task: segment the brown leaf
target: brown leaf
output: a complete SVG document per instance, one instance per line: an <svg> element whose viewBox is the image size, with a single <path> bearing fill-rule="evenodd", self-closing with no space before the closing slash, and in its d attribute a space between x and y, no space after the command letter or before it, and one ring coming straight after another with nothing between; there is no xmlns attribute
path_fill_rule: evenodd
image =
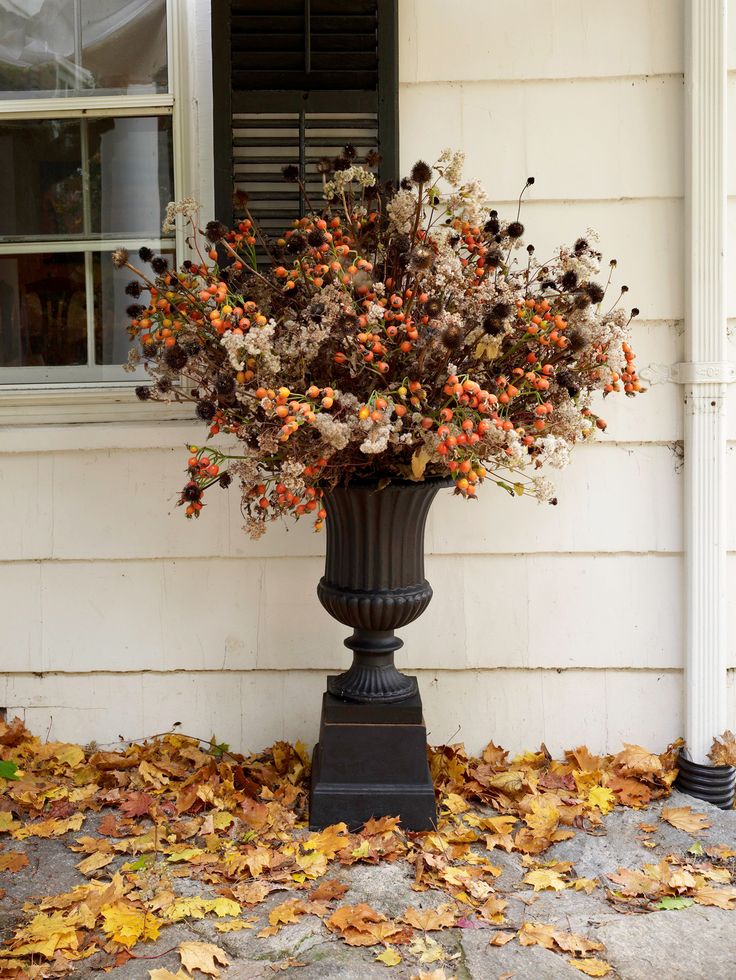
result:
<svg viewBox="0 0 736 980"><path fill-rule="evenodd" d="M729 730L727 730L719 737L714 738L708 757L714 766L736 766L736 736Z"/></svg>
<svg viewBox="0 0 736 980"><path fill-rule="evenodd" d="M310 900L328 902L342 897L348 891L349 886L340 882L335 879L328 879L323 881L317 886L312 889L309 894Z"/></svg>
<svg viewBox="0 0 736 980"><path fill-rule="evenodd" d="M0 872L4 871L17 872L29 865L27 853L20 851L8 851L0 855Z"/></svg>
<svg viewBox="0 0 736 980"><path fill-rule="evenodd" d="M502 947L515 938L516 934L515 932L496 931L492 937L489 944L498 947Z"/></svg>
<svg viewBox="0 0 736 980"><path fill-rule="evenodd" d="M692 896L695 902L702 905L713 906L723 909L731 910L736 908L736 888L732 887L726 887L720 888L710 885L700 885L695 890Z"/></svg>
<svg viewBox="0 0 736 980"><path fill-rule="evenodd" d="M410 906L400 919L409 925L423 931L433 931L454 926L458 915L456 906L452 904L446 904L434 909L416 909Z"/></svg>
<svg viewBox="0 0 736 980"><path fill-rule="evenodd" d="M121 803L119 808L123 815L129 818L134 818L148 813L152 804L155 802L154 797L143 791L136 791L128 795Z"/></svg>
<svg viewBox="0 0 736 980"><path fill-rule="evenodd" d="M664 771L660 758L640 746L628 743L624 743L625 748L612 759L612 767L624 769L629 774L636 774L648 776L659 775Z"/></svg>
<svg viewBox="0 0 736 980"><path fill-rule="evenodd" d="M706 815L695 813L690 805L682 807L675 807L663 808L661 815L661 819L676 828L692 834L708 828L712 826Z"/></svg>
<svg viewBox="0 0 736 980"><path fill-rule="evenodd" d="M183 942L178 948L182 966L191 973L197 970L209 976L220 977L220 971L217 965L228 966L230 962L224 950L212 943L198 942Z"/></svg>

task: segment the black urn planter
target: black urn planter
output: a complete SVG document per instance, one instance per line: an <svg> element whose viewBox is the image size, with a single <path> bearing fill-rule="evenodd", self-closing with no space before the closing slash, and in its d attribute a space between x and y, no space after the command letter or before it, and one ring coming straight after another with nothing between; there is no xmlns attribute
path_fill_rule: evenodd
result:
<svg viewBox="0 0 736 980"><path fill-rule="evenodd" d="M679 771L675 783L676 788L686 794L710 803L722 809L729 809L733 808L736 791L736 768L726 765L718 766L699 764L691 760L686 753L681 751L678 763Z"/></svg>
<svg viewBox="0 0 736 980"><path fill-rule="evenodd" d="M354 630L344 644L353 652L353 663L345 673L329 678L323 704L319 742L314 752L310 798L310 825L318 828L342 820L355 827L371 817L400 816L405 830L429 829L436 824L435 799L426 756L426 731L416 679L398 672L393 654L404 644L394 633L420 616L431 600L432 590L424 575L424 532L429 509L438 491L453 481L440 478L416 482L393 480L385 485L379 479L355 482L325 494L327 545L325 573L317 588L320 603L336 619Z"/></svg>

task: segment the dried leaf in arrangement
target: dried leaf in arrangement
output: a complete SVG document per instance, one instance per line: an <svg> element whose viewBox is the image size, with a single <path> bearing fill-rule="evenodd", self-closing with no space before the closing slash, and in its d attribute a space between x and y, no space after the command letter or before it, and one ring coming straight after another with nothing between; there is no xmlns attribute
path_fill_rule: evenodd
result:
<svg viewBox="0 0 736 980"><path fill-rule="evenodd" d="M201 228L196 201L170 205L166 223L184 222L191 256L177 272L147 248L140 249L140 263L118 248L112 261L138 274L126 289L132 297L130 369L143 362L154 383L136 389L143 400L192 401L214 445L189 447L188 479L179 499L188 517L199 517L209 488L239 484L247 530L257 538L271 519L311 515L318 530L326 517L320 498L329 487L366 477L412 480L452 476L457 496L474 499L479 485L488 479L513 496L529 494L542 501L557 502L545 468L565 466L572 446L605 428L594 395L622 392L631 397L642 390L629 341L630 313L618 305L627 287L608 297L615 260L601 279L601 256L594 231L540 259L526 239L519 208L511 221L500 217L478 181L462 179L463 154L445 150L433 167L419 160L398 188L376 183L374 153L361 165L351 149L344 158L322 165L324 202L311 203L296 167L285 167L284 178L298 182L309 212L277 239L268 241L241 199L243 217L231 231L217 221Z"/></svg>

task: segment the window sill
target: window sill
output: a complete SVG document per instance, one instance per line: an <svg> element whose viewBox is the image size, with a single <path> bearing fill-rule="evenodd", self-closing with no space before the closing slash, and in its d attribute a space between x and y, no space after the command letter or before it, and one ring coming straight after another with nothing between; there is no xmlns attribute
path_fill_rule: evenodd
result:
<svg viewBox="0 0 736 980"><path fill-rule="evenodd" d="M0 426L36 426L115 422L150 422L177 421L194 419L193 406L189 403L141 403L130 386L120 387L90 388L68 388L61 390L0 390Z"/></svg>

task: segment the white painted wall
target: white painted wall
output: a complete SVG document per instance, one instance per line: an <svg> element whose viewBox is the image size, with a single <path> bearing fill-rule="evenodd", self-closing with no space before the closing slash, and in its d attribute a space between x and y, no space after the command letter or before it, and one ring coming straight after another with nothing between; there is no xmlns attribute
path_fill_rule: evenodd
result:
<svg viewBox="0 0 736 980"><path fill-rule="evenodd" d="M201 433L187 421L9 427L0 430L0 598L3 625L0 703L54 737L101 742L151 735L181 721L184 730L253 750L281 737L314 741L325 674L347 665L343 628L332 622L315 599L324 543L305 526L273 530L257 544L242 534L235 494L212 502L200 522L186 522L174 504L182 476L182 444ZM578 449L573 466L558 478L560 505L553 509L486 489L477 504L439 498L429 521L427 567L436 597L424 617L404 631L406 646L397 659L419 675L431 741L464 740L475 751L491 738L517 751L544 741L552 751L585 741L594 751L616 748L623 739L661 748L682 731L683 624L682 481L677 443L682 437L681 391L674 384L657 384L642 399L606 403L609 432L596 445ZM469 173L481 177L502 206L513 201L528 174L537 178L522 218L539 249L595 227L641 312L634 331L639 364L672 364L683 359L683 104L682 5L676 0L457 0L400 0L402 162L407 168L418 154L430 159L447 144L466 149ZM200 196L208 197L209 116L200 90L191 93L192 168L200 167ZM194 57L201 70L206 4L187 0L198 21ZM736 151L730 154L732 240L736 240ZM736 493L736 405L731 401L731 483ZM736 520L730 530L732 590L736 589ZM733 276L728 314L736 320L736 280ZM736 725L736 692L731 691L731 720Z"/></svg>

